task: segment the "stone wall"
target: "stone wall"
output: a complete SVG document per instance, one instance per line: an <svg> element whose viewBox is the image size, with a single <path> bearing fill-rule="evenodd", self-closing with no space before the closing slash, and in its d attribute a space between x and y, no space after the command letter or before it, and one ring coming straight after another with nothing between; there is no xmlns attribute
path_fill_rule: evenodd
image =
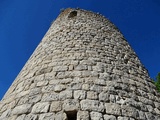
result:
<svg viewBox="0 0 160 120"><path fill-rule="evenodd" d="M160 99L155 87L150 79L146 70L132 49L117 28L108 20L102 16L89 11L72 9L69 8L60 14L58 18L53 23L48 31L30 58L17 77L0 103L0 120L77 120L160 120Z"/></svg>

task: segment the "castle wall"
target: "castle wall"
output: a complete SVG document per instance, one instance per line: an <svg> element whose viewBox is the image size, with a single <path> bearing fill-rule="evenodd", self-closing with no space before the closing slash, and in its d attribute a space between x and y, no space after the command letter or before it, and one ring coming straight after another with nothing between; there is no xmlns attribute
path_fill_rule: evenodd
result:
<svg viewBox="0 0 160 120"><path fill-rule="evenodd" d="M59 15L59 17L55 20L46 34L36 49L11 86L0 103L0 120L68 120L144 120L156 120L160 119L160 99L155 87L152 83L148 75L147 71L141 63L137 56L123 36L119 31L109 20L98 14L83 10L67 9Z"/></svg>

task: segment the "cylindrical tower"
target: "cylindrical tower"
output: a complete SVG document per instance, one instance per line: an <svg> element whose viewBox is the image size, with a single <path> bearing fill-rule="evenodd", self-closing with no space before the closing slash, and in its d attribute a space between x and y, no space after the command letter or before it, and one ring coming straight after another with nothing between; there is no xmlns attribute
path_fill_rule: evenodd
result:
<svg viewBox="0 0 160 120"><path fill-rule="evenodd" d="M102 16L88 11L77 9L69 9L64 10L53 23L44 37L9 89L0 103L0 120L160 120L160 99L155 87L148 75L147 71L142 64L123 36L115 26L108 20Z"/></svg>

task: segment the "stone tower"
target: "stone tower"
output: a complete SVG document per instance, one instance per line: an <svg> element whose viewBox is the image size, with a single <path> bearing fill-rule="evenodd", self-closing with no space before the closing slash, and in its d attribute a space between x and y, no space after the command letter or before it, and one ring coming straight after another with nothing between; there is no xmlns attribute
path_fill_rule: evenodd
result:
<svg viewBox="0 0 160 120"><path fill-rule="evenodd" d="M88 11L77 9L70 9L70 8L63 11L53 23L48 31L34 52L9 89L0 103L0 120L160 120L160 97L156 90L156 89L148 75L147 71L142 64L123 36L115 26L108 20L102 16Z"/></svg>

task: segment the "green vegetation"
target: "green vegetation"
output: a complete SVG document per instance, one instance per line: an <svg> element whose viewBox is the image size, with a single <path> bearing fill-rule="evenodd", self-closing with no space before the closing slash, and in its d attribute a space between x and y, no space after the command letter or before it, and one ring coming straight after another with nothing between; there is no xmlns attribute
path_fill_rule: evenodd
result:
<svg viewBox="0 0 160 120"><path fill-rule="evenodd" d="M158 92L160 92L160 73L158 73L158 76L157 74L155 81L154 79L154 83L157 88Z"/></svg>

